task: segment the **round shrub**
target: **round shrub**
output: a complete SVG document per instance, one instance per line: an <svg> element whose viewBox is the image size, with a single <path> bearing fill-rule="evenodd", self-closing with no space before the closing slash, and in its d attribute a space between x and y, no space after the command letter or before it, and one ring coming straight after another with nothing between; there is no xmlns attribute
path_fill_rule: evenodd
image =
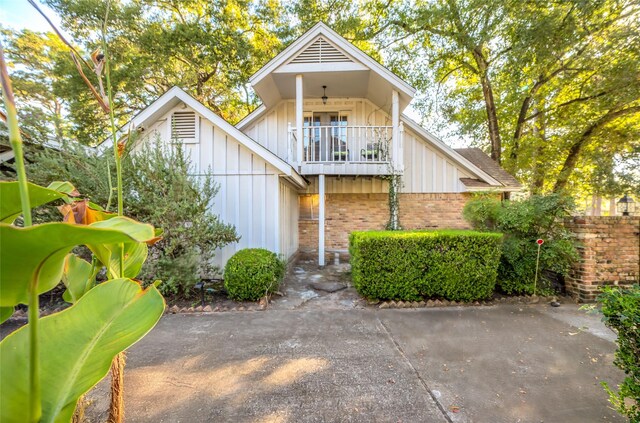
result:
<svg viewBox="0 0 640 423"><path fill-rule="evenodd" d="M228 294L231 299L242 301L256 301L268 294L276 291L285 273L285 264L276 254L265 249L254 248L240 250L229 259L225 267L224 276L224 284Z"/></svg>

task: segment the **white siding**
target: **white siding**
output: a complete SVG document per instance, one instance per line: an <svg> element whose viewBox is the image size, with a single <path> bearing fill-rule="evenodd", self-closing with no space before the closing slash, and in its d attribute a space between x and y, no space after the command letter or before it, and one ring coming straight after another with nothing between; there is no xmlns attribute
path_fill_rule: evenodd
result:
<svg viewBox="0 0 640 423"><path fill-rule="evenodd" d="M351 176L339 177L326 176L325 187L326 194L345 194L368 193L388 193L388 182L378 177L371 177L363 176L355 177ZM308 177L309 183L306 194L316 194L319 192L318 187L318 177Z"/></svg>
<svg viewBox="0 0 640 423"><path fill-rule="evenodd" d="M459 182L459 178L470 177L468 173L443 155L434 149L425 141L412 132L405 129L403 142L404 148L404 171L402 192L409 193L425 193L442 192L446 193L461 192L465 190L464 186Z"/></svg>
<svg viewBox="0 0 640 423"><path fill-rule="evenodd" d="M219 191L210 207L210 212L220 217L221 221L234 225L241 238L237 243L229 245L216 253L215 264L222 267L235 252L243 248L264 248L289 257L297 248L297 223L293 234L289 231L283 232L290 238L284 242L282 240L281 222L287 222L290 230L292 221L297 221L297 193L294 201L291 196L296 192L290 187L283 191L278 170L207 119L199 116L199 138L194 142L182 144L193 162L193 175L202 175L209 169L213 175L215 181L219 186ZM181 107L177 107L148 128L142 143L159 136L162 142L170 142L170 117L174 110L185 110ZM283 204L291 205L292 209L281 213ZM285 192L286 199L279 198Z"/></svg>
<svg viewBox="0 0 640 423"><path fill-rule="evenodd" d="M297 190L287 183L281 180L280 185L279 208L280 206L280 252L287 258L291 257L297 250L299 245L298 232L299 206Z"/></svg>

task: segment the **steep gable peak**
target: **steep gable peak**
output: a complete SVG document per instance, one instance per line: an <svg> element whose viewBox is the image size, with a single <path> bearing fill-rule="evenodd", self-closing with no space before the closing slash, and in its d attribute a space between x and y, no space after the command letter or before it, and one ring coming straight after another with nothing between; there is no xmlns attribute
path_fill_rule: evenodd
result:
<svg viewBox="0 0 640 423"><path fill-rule="evenodd" d="M415 94L415 89L395 74L331 29L321 21L287 47L252 76L250 82L255 91L267 107L273 106L283 99L295 98L295 83L296 75L302 75L303 79L305 99L311 93L317 94L317 90L327 85L334 96L345 97L366 97L380 107L389 106L392 91L398 91L401 109L407 106Z"/></svg>
<svg viewBox="0 0 640 423"><path fill-rule="evenodd" d="M287 64L334 63L351 63L355 61L345 52L322 36L317 36L308 46L294 56Z"/></svg>

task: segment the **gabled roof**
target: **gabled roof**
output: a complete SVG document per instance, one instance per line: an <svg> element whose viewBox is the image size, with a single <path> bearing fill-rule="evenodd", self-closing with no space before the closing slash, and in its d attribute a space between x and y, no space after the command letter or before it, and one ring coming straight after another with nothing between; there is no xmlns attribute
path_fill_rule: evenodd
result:
<svg viewBox="0 0 640 423"><path fill-rule="evenodd" d="M306 187L306 181L286 162L216 114L193 97L180 88L175 86L166 92L150 105L137 114L131 121L133 128L137 128L146 123L154 122L159 118L181 102L195 111L229 134L245 147L266 161L292 180L301 187Z"/></svg>
<svg viewBox="0 0 640 423"><path fill-rule="evenodd" d="M486 154L480 148L463 148L454 150L466 158L495 179L504 187L514 189L520 189L521 185L517 179L503 169L499 164ZM477 183L470 181L463 181L461 180L465 186L469 187L473 186L478 187Z"/></svg>
<svg viewBox="0 0 640 423"><path fill-rule="evenodd" d="M287 47L253 75L250 77L249 81L256 91L260 91L261 82L267 83L277 69L284 65L300 62L305 64L305 57L309 49L315 50L317 43L328 47L328 58L327 63L313 65L320 71L341 66L352 67L357 65L371 71L378 77L390 84L400 94L401 104L407 105L415 94L416 90L406 82L345 39L323 23L319 22ZM353 63L330 63L342 57Z"/></svg>

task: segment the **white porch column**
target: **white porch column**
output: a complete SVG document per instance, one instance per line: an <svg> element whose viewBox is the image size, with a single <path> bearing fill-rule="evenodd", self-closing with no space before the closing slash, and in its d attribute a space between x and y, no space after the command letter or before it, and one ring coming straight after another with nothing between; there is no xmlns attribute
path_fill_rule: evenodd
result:
<svg viewBox="0 0 640 423"><path fill-rule="evenodd" d="M320 173L319 178L319 208L318 215L319 213L318 229L319 233L318 240L318 262L319 266L325 266L325 175Z"/></svg>
<svg viewBox="0 0 640 423"><path fill-rule="evenodd" d="M399 95L397 91L393 89L392 94L392 158L394 166L394 170L399 170L400 166L402 163L402 159L400 156L400 134L399 125L400 121L399 116L400 112L399 107Z"/></svg>
<svg viewBox="0 0 640 423"><path fill-rule="evenodd" d="M301 74L296 75L296 76L296 147L297 145L296 152L297 153L295 162L296 162L300 165L303 160L303 123L304 119L303 112L303 79Z"/></svg>

